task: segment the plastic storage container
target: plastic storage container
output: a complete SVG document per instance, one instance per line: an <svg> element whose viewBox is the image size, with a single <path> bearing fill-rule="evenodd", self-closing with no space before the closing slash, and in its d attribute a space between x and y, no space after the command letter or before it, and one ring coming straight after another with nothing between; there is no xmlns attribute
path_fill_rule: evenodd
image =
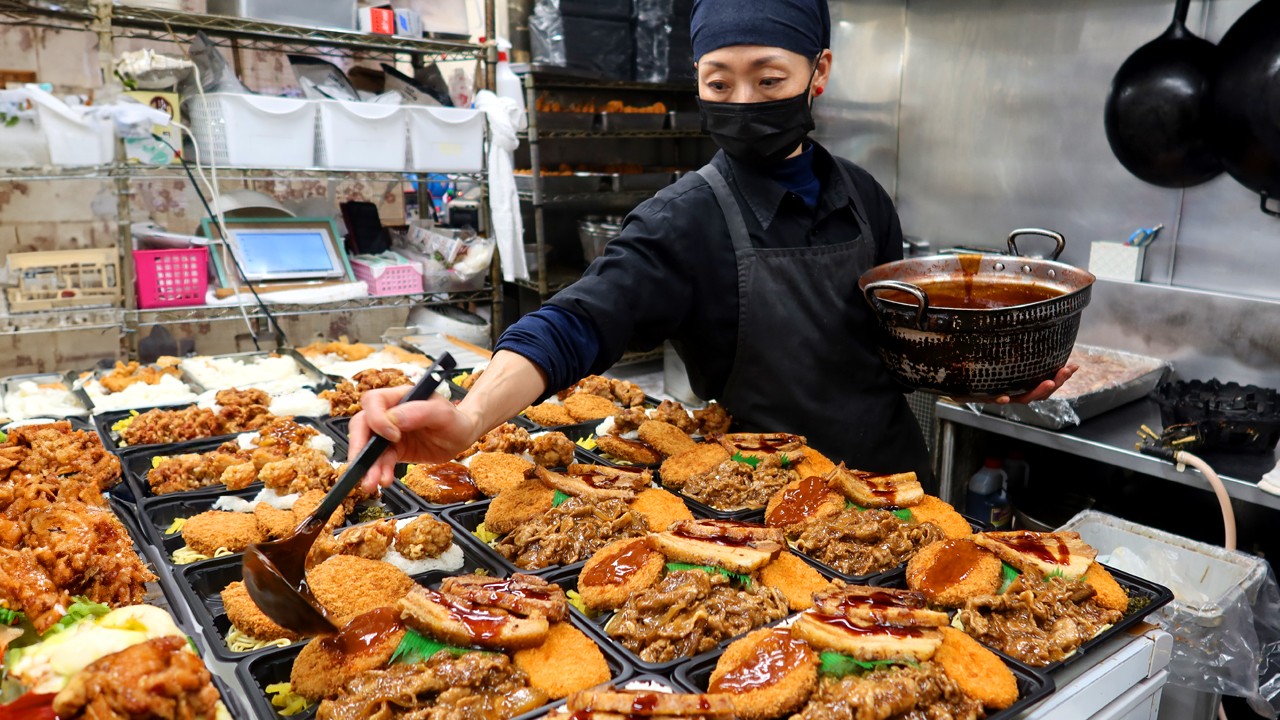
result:
<svg viewBox="0 0 1280 720"><path fill-rule="evenodd" d="M315 166L315 135L317 102L307 100L226 93L209 93L204 96L193 96L184 100L183 111L190 120L192 132L199 145L201 163L221 166L305 169Z"/></svg>
<svg viewBox="0 0 1280 720"><path fill-rule="evenodd" d="M369 296L381 296L418 294L423 292L423 277L419 265L395 253L387 253L381 256L354 256L349 259L355 277L367 284Z"/></svg>
<svg viewBox="0 0 1280 720"><path fill-rule="evenodd" d="M307 2L285 2L281 0L208 0L207 9L210 14L225 15L289 24L346 30L355 30L357 0L311 0Z"/></svg>
<svg viewBox="0 0 1280 720"><path fill-rule="evenodd" d="M325 100L319 102L320 110L317 161L320 167L341 169L398 171L406 168L407 118L406 108L397 105Z"/></svg>
<svg viewBox="0 0 1280 720"><path fill-rule="evenodd" d="M478 172L484 168L484 144L485 122L482 112L474 109L413 106L407 108L411 156L410 169L435 172Z"/></svg>
<svg viewBox="0 0 1280 720"><path fill-rule="evenodd" d="M204 247L186 249L148 250L134 250L133 254L137 283L138 307L148 309L181 306L205 305L208 280L208 250Z"/></svg>

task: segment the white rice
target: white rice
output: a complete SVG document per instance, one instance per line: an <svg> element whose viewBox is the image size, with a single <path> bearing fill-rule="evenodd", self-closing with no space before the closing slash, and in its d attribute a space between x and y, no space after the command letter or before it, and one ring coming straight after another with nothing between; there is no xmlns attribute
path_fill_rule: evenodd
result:
<svg viewBox="0 0 1280 720"><path fill-rule="evenodd" d="M6 413L10 419L17 420L51 417L61 418L66 417L82 417L88 414L87 410L66 387L52 387L42 388L37 383L28 380L19 383L16 391L10 392L5 399Z"/></svg>
<svg viewBox="0 0 1280 720"><path fill-rule="evenodd" d="M322 417L330 414L331 410L330 402L321 398L311 390L303 389L273 397L269 407L271 413L278 416Z"/></svg>
<svg viewBox="0 0 1280 720"><path fill-rule="evenodd" d="M408 575L416 575L432 571L455 571L462 568L465 562L465 556L460 546L456 543L452 543L445 551L435 558L427 558L419 560L410 560L394 549L389 550L383 558L384 561L400 569ZM417 518L403 518L396 521L396 527L398 531Z"/></svg>
<svg viewBox="0 0 1280 720"><path fill-rule="evenodd" d="M614 416L610 416L602 421L594 430L596 437L611 435L624 439L637 440L639 439L638 429L634 429L620 435L615 432L616 424Z"/></svg>
<svg viewBox="0 0 1280 720"><path fill-rule="evenodd" d="M637 692L649 692L672 693L674 692L670 686L652 681L634 680L623 686L622 690Z"/></svg>
<svg viewBox="0 0 1280 720"><path fill-rule="evenodd" d="M274 489L264 488L255 496L251 500L231 495L225 495L220 497L213 507L214 510L244 513L251 513L257 504L264 503L276 509L283 510L291 510L300 496L296 494L279 495Z"/></svg>
<svg viewBox="0 0 1280 720"><path fill-rule="evenodd" d="M308 446L321 452L328 458L332 458L335 451L335 443L333 439L324 433L320 433L308 439ZM244 450L251 450L258 447L259 432L250 432L237 435L236 440L239 447Z"/></svg>
<svg viewBox="0 0 1280 720"><path fill-rule="evenodd" d="M197 382L209 389L246 388L260 388L270 392L290 392L310 383L294 359L287 356L264 356L245 361L240 359L200 357L183 359L182 366Z"/></svg>
<svg viewBox="0 0 1280 720"><path fill-rule="evenodd" d="M109 392L96 378L85 384L84 388L92 401L96 411L104 411L139 408L173 404L188 403L197 400L197 394L185 383L175 376L163 373L156 384L149 384L141 382L134 383L119 392Z"/></svg>
<svg viewBox="0 0 1280 720"><path fill-rule="evenodd" d="M218 499L212 507L213 510L241 513L251 513L256 503L251 500L247 500L237 496L225 495L218 498Z"/></svg>
<svg viewBox="0 0 1280 720"><path fill-rule="evenodd" d="M400 355L384 350L380 350L360 360L346 360L340 355L332 353L310 357L309 360L318 368L331 375L336 375L350 379L364 370L377 369L398 369L416 383L425 373L427 366L403 362Z"/></svg>

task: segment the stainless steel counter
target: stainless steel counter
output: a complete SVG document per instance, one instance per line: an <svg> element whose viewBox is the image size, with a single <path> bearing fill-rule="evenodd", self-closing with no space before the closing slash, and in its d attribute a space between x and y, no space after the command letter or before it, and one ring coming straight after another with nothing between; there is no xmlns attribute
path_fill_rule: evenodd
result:
<svg viewBox="0 0 1280 720"><path fill-rule="evenodd" d="M1209 491L1208 482L1195 470L1179 471L1172 463L1140 454L1134 446L1138 439L1136 432L1143 423L1158 432L1162 427L1158 407L1151 400L1140 400L1087 421L1080 426L1059 431L1047 430L976 412L946 400L939 400L936 406L936 415L939 422L938 463L939 496L954 504L963 505L964 483L963 471L955 467L957 426L963 426L1011 438ZM1277 464L1275 453L1259 455L1206 453L1200 456L1218 472L1232 499L1280 510L1280 497L1264 492L1257 487L1257 481Z"/></svg>

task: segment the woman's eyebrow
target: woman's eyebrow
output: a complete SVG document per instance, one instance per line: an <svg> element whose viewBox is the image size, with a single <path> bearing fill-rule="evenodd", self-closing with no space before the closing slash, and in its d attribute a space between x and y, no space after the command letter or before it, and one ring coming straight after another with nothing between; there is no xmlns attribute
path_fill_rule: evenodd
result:
<svg viewBox="0 0 1280 720"><path fill-rule="evenodd" d="M779 54L775 54L757 58L750 63L755 67L758 67L776 62L782 63L786 63L786 57Z"/></svg>

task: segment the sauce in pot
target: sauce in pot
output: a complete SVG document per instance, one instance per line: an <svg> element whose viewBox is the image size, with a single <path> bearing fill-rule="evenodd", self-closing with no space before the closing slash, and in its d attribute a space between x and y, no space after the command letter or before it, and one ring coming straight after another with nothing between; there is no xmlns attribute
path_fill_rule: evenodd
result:
<svg viewBox="0 0 1280 720"><path fill-rule="evenodd" d="M961 280L953 279L927 280L912 282L927 294L930 307L957 309L998 309L1039 302L1060 297L1066 293L1057 288L1031 283L1013 282L975 277L967 277ZM885 299L912 305L917 305L915 298L904 292L886 290L879 294Z"/></svg>

